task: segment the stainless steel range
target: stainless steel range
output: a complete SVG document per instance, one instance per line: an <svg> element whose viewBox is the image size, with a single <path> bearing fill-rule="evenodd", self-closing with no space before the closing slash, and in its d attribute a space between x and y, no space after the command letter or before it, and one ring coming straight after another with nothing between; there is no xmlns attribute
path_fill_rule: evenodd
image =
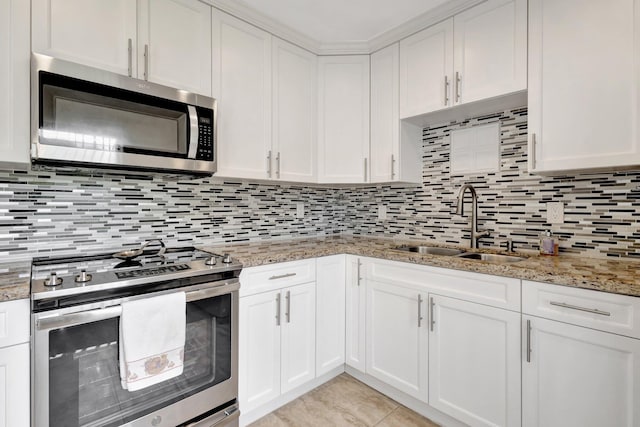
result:
<svg viewBox="0 0 640 427"><path fill-rule="evenodd" d="M232 258L207 253L191 247L167 249L163 245L158 249L143 249L116 254L124 259L115 258L112 253L74 257L34 259L32 271L32 355L33 379L32 418L36 427L60 426L73 427L153 426L158 427L191 426L237 426L239 413L237 408L238 304L239 276L242 266ZM123 389L120 382L118 358L119 324L121 303L179 291L186 293L186 311L187 323L183 373L176 378L133 392Z"/></svg>

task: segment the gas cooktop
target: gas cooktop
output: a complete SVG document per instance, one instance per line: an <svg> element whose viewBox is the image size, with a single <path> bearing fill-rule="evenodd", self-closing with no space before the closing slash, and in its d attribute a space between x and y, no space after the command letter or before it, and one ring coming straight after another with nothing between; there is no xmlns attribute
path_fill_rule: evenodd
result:
<svg viewBox="0 0 640 427"><path fill-rule="evenodd" d="M144 250L135 259L124 260L116 258L114 253L105 253L90 255L58 257L54 258L35 258L32 263L32 273L31 288L33 300L100 291L117 288L132 287L148 284L209 275L227 271L241 270L242 265L227 255L219 255L203 251L193 247L178 247L168 248L161 253L156 250Z"/></svg>

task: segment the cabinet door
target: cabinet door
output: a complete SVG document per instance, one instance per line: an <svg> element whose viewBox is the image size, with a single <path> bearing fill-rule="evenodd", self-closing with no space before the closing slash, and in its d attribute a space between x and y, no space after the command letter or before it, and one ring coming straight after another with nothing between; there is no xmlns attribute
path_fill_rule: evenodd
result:
<svg viewBox="0 0 640 427"><path fill-rule="evenodd" d="M239 299L239 401L244 411L249 411L275 398L280 395L281 337L281 326L282 320L280 315L281 301L280 291L274 291L241 298Z"/></svg>
<svg viewBox="0 0 640 427"><path fill-rule="evenodd" d="M467 424L475 426L517 426L521 425L520 313L505 310L436 295L430 295L430 318L429 355L429 405Z"/></svg>
<svg viewBox="0 0 640 427"><path fill-rule="evenodd" d="M438 110L452 105L451 94L453 62L453 19L448 19L405 39L400 42L400 118L406 118Z"/></svg>
<svg viewBox="0 0 640 427"><path fill-rule="evenodd" d="M396 180L397 174L400 132L399 107L399 44L394 44L371 55L371 122L370 151L371 165L370 169L371 177L370 182L387 182Z"/></svg>
<svg viewBox="0 0 640 427"><path fill-rule="evenodd" d="M0 0L0 67L0 133L0 167L25 169L29 166L30 118L29 103L30 96L29 78L30 74L29 33L30 6L28 1L20 0Z"/></svg>
<svg viewBox="0 0 640 427"><path fill-rule="evenodd" d="M125 75L136 76L136 0L32 0L33 51Z"/></svg>
<svg viewBox="0 0 640 427"><path fill-rule="evenodd" d="M146 80L176 88L211 96L212 77L211 72L211 7L198 1L190 0L138 0L138 65L139 63L138 77Z"/></svg>
<svg viewBox="0 0 640 427"><path fill-rule="evenodd" d="M0 349L0 427L30 426L30 369L29 344L26 343Z"/></svg>
<svg viewBox="0 0 640 427"><path fill-rule="evenodd" d="M345 364L345 305L345 254L318 258L316 264L317 277L316 282L316 377Z"/></svg>
<svg viewBox="0 0 640 427"><path fill-rule="evenodd" d="M369 55L357 56L324 56L319 58L319 100L318 177L320 183L362 183L368 181L369 123Z"/></svg>
<svg viewBox="0 0 640 427"><path fill-rule="evenodd" d="M317 100L316 96L317 84L317 59L315 55L280 39L273 38L273 124L274 178L281 179L286 181L309 182L315 182L316 158L316 116Z"/></svg>
<svg viewBox="0 0 640 427"><path fill-rule="evenodd" d="M218 175L228 177L270 179L271 137L271 36L266 32L213 8L212 22L213 30L213 63L214 95L218 100Z"/></svg>
<svg viewBox="0 0 640 427"><path fill-rule="evenodd" d="M528 427L598 427L602 426L637 427L640 423L640 340L534 317L523 316L523 360L522 364L523 392L523 426ZM530 325L529 340L525 339Z"/></svg>
<svg viewBox="0 0 640 427"><path fill-rule="evenodd" d="M427 355L427 328L424 295L413 289L367 280L367 286L366 327L367 341L366 365L368 374L414 397L426 402L428 389Z"/></svg>
<svg viewBox="0 0 640 427"><path fill-rule="evenodd" d="M529 17L529 169L535 172L623 167L640 164L640 136L637 131L640 115L640 0L613 0L604 2L575 0L529 0Z"/></svg>
<svg viewBox="0 0 640 427"><path fill-rule="evenodd" d="M283 394L315 378L315 295L316 283L309 283L288 288L282 291L283 300L282 337L282 354L281 390Z"/></svg>
<svg viewBox="0 0 640 427"><path fill-rule="evenodd" d="M456 104L477 101L527 89L527 0L490 0L454 16L454 70L459 80L454 95Z"/></svg>
<svg viewBox="0 0 640 427"><path fill-rule="evenodd" d="M365 350L366 302L366 291L365 280L361 275L364 267L361 258L353 256L347 256L346 275L346 285L345 283L346 295L345 340L345 363L350 366L364 373L366 368L365 361Z"/></svg>

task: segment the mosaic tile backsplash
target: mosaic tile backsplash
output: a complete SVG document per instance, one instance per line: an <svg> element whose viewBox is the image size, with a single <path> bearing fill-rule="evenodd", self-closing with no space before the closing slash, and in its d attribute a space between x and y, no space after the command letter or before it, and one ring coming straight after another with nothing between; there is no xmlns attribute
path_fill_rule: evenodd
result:
<svg viewBox="0 0 640 427"><path fill-rule="evenodd" d="M364 186L335 189L288 184L260 183L214 178L187 179L174 177L105 175L79 176L71 172L34 171L30 172L0 172L0 260L5 261L86 251L102 251L137 245L151 238L161 238L171 245L205 244L344 234L429 239L444 243L469 245L469 218L455 215L455 198L462 183L472 183L479 194L479 228L491 230L491 236L481 240L481 247L496 248L502 239L513 238L517 249L537 250L539 233L549 229L559 236L561 252L601 257L640 257L640 171L543 177L528 174L526 153L527 109L521 108L460 122L425 129L423 143L423 185ZM474 175L452 175L449 170L449 135L452 130L497 121L501 122L500 172ZM552 225L546 223L546 204L549 200L565 202L565 224ZM377 220L378 204L387 205L387 221ZM296 218L297 202L305 203L304 218ZM468 199L465 214L472 208Z"/></svg>
<svg viewBox="0 0 640 427"><path fill-rule="evenodd" d="M373 188L352 188L345 191L345 233L357 235L372 235L426 239L434 239L443 243L469 245L471 199L467 193L464 217L455 215L456 196L461 185L469 182L478 191L479 229L491 230L491 236L480 240L480 247L497 248L501 240L512 238L517 249L537 250L540 233L548 229L558 236L561 252L600 257L631 257L640 259L640 171L552 176L531 175L527 171L527 108L520 108L470 120L426 128L423 132L423 185L410 188L392 185ZM451 131L497 121L501 123L500 170L495 173L456 175L450 173L449 151ZM552 225L546 222L546 203L551 201L564 202L565 223ZM380 203L387 205L387 221L377 221L377 207Z"/></svg>

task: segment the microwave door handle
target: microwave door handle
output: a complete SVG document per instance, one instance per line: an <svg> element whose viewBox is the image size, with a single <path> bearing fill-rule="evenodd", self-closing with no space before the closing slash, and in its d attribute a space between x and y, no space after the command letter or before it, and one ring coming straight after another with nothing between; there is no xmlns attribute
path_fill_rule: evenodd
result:
<svg viewBox="0 0 640 427"><path fill-rule="evenodd" d="M190 127L190 136L188 152L187 158L194 159L196 158L199 136L199 130L197 112L195 106L187 105L188 110Z"/></svg>

